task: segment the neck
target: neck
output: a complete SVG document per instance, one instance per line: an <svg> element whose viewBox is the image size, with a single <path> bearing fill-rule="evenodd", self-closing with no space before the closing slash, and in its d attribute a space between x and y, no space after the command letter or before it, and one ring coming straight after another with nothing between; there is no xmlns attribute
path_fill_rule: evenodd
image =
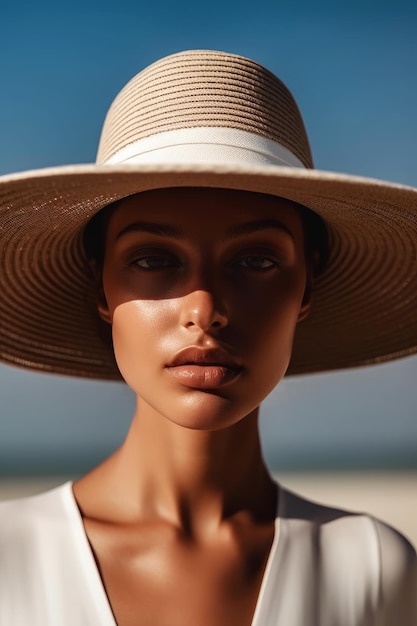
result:
<svg viewBox="0 0 417 626"><path fill-rule="evenodd" d="M134 418L124 444L107 462L104 467L105 474L112 483L111 491L120 499L118 510L124 510L123 518L135 519L143 514L162 517L183 528L201 526L203 519L205 525L220 523L224 519L244 511L257 520L267 519L274 508L275 489L262 458L258 427L258 409L234 425L217 431L196 430L182 427L157 414L152 408L139 402Z"/></svg>

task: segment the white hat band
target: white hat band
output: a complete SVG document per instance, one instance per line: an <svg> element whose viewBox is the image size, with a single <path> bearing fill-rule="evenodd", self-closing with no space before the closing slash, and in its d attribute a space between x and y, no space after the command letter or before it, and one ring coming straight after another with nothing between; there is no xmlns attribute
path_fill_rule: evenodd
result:
<svg viewBox="0 0 417 626"><path fill-rule="evenodd" d="M107 160L106 164L130 163L134 164L179 163L197 163L214 165L247 164L254 166L276 165L305 168L302 162L289 150L279 143L266 137L236 128L216 127L192 127L163 132L141 139L128 145L116 153Z"/></svg>

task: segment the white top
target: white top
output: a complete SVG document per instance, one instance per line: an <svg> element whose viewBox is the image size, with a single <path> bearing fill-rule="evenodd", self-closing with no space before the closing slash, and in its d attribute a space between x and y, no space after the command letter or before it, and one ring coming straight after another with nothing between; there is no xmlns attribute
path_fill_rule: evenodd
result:
<svg viewBox="0 0 417 626"><path fill-rule="evenodd" d="M252 626L417 626L416 554L406 539L390 527L368 516L329 508L313 503L279 487L279 503L275 527L275 536L268 560L253 620ZM71 481L40 495L0 503L0 626L117 626L84 530L83 522L73 494Z"/></svg>

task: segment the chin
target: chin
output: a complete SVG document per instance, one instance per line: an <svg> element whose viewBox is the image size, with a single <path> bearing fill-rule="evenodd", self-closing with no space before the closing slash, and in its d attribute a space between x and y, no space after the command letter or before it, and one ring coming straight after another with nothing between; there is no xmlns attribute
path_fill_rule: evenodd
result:
<svg viewBox="0 0 417 626"><path fill-rule="evenodd" d="M257 406L252 405L243 407L240 403L236 403L229 399L215 394L210 394L204 393L202 397L187 398L174 414L170 411L171 415L167 416L170 421L178 425L191 430L204 431L219 431L234 426L243 420L250 414L257 410Z"/></svg>

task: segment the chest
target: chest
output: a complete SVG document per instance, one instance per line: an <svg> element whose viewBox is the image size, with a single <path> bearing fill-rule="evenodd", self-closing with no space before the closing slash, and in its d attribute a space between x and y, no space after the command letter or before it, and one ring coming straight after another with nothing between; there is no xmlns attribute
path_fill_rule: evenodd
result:
<svg viewBox="0 0 417 626"><path fill-rule="evenodd" d="M135 533L113 531L104 533L102 529L91 527L86 528L100 574L117 626L167 625L180 626L195 625L204 626L237 624L250 626L254 614L266 564L274 535L273 525L244 542L228 539L215 540L206 545L198 545L190 541L180 540L171 533L144 532L139 536Z"/></svg>

